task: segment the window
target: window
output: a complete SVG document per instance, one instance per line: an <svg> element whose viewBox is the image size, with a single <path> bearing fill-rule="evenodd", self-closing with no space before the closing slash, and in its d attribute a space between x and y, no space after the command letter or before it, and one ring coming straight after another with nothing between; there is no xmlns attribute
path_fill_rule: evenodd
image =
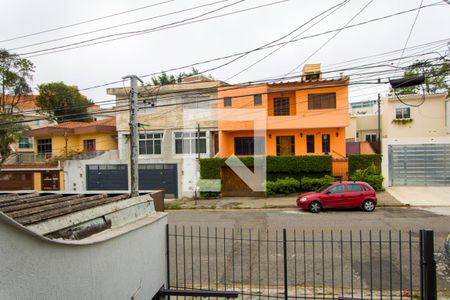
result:
<svg viewBox="0 0 450 300"><path fill-rule="evenodd" d="M197 149L197 144L199 144L200 153L207 153L206 140L206 132L202 132L198 133L199 132L175 132L175 154L188 154L199 153Z"/></svg>
<svg viewBox="0 0 450 300"><path fill-rule="evenodd" d="M307 135L306 137L307 149L307 153L314 153L315 151L315 140L314 135Z"/></svg>
<svg viewBox="0 0 450 300"><path fill-rule="evenodd" d="M395 109L396 115L396 119L409 119L410 117L410 107L399 107Z"/></svg>
<svg viewBox="0 0 450 300"><path fill-rule="evenodd" d="M295 153L295 137L293 136L277 136L276 139L276 146L277 156L287 156L294 155Z"/></svg>
<svg viewBox="0 0 450 300"><path fill-rule="evenodd" d="M88 140L83 140L84 152L91 152L96 150L96 140L94 139L90 139Z"/></svg>
<svg viewBox="0 0 450 300"><path fill-rule="evenodd" d="M371 191L371 188L368 186L364 184L363 183L363 187L365 191Z"/></svg>
<svg viewBox="0 0 450 300"><path fill-rule="evenodd" d="M375 134L371 133L369 134L365 134L365 141L370 142L376 142L377 140L377 135Z"/></svg>
<svg viewBox="0 0 450 300"><path fill-rule="evenodd" d="M337 185L336 185L329 189L328 192L331 194L339 193L343 193L345 190L344 184L339 184Z"/></svg>
<svg viewBox="0 0 450 300"><path fill-rule="evenodd" d="M289 98L274 98L274 114L275 116L290 115Z"/></svg>
<svg viewBox="0 0 450 300"><path fill-rule="evenodd" d="M46 157L46 158L51 156L52 152L52 140L50 139L38 139L37 142L37 147L38 155L41 155Z"/></svg>
<svg viewBox="0 0 450 300"><path fill-rule="evenodd" d="M234 138L234 154L237 155L252 155L256 154L256 155L265 153L265 141L264 137L238 137Z"/></svg>
<svg viewBox="0 0 450 300"><path fill-rule="evenodd" d="M360 185L355 183L356 184L348 184L348 192L358 192L362 191L362 189Z"/></svg>
<svg viewBox="0 0 450 300"><path fill-rule="evenodd" d="M154 154L161 154L161 143L163 135L162 133L148 133L144 134L140 134L139 137L139 154L143 155Z"/></svg>
<svg viewBox="0 0 450 300"><path fill-rule="evenodd" d="M322 134L322 152L325 153L329 153L330 151L330 134Z"/></svg>
<svg viewBox="0 0 450 300"><path fill-rule="evenodd" d="M230 97L224 97L224 106L227 107L231 107L232 105L232 98Z"/></svg>
<svg viewBox="0 0 450 300"><path fill-rule="evenodd" d="M331 109L336 108L336 93L321 93L317 94L308 94L308 108L309 110L320 109Z"/></svg>
<svg viewBox="0 0 450 300"><path fill-rule="evenodd" d="M32 138L22 137L20 138L19 139L19 149L29 149L33 148L32 142L31 139Z"/></svg>
<svg viewBox="0 0 450 300"><path fill-rule="evenodd" d="M262 96L260 95L254 95L254 105L261 105L262 103Z"/></svg>

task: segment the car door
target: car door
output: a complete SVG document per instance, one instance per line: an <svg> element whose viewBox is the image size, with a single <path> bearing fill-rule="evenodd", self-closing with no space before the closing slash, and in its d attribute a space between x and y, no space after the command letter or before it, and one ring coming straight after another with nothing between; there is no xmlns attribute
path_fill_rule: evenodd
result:
<svg viewBox="0 0 450 300"><path fill-rule="evenodd" d="M345 205L348 207L359 207L364 199L364 190L362 186L358 183L348 183L347 188L346 198Z"/></svg>
<svg viewBox="0 0 450 300"><path fill-rule="evenodd" d="M323 197L323 207L326 208L337 208L342 207L343 203L345 199L345 185L343 184L338 184L334 185L328 189Z"/></svg>

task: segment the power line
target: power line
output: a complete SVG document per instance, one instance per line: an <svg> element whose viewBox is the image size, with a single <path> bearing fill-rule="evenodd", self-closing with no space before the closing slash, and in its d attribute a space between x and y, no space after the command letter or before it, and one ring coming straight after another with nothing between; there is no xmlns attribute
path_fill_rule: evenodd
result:
<svg viewBox="0 0 450 300"><path fill-rule="evenodd" d="M40 52L45 51L50 51L48 52L28 56L28 58L71 50L94 45L112 41L135 36L152 32L152 29L148 29L124 37L120 37L88 44L75 46L71 48L62 49L51 51L52 48L48 49L39 50ZM281 0L267 4L236 11L224 14L193 21L178 25L162 28L167 29L180 26L185 25L201 22L221 17L255 9L271 5L275 5L290 0ZM345 27L344 29L352 28L374 22L382 20L404 14L412 12L417 10L420 8L415 8L407 10L401 11L396 13L377 18L372 19ZM297 39L290 42L296 42L302 40L327 34L342 30L342 27L337 29L331 30L320 33ZM440 1L432 4L422 6L421 9L435 6L442 5ZM68 47L71 45L63 45L62 47ZM129 34L127 33L119 33L118 35L125 34ZM277 46L276 44L268 47L273 47Z"/></svg>
<svg viewBox="0 0 450 300"><path fill-rule="evenodd" d="M24 56L29 55L28 58L54 53L66 51L94 45L127 38L149 33L173 28L196 23L201 22L236 14L273 5L279 4L290 0L280 0L261 5L255 6L218 15L197 20L196 19L206 15L211 14L217 11L242 2L247 0L239 0L239 1L202 14L200 15L171 23L152 28L136 31L125 32L107 35L94 38L78 42L50 48L18 54ZM111 39L104 40L103 39L114 37ZM98 40L103 40L103 41L94 42Z"/></svg>
<svg viewBox="0 0 450 300"><path fill-rule="evenodd" d="M370 1L366 3L366 5L357 12L345 25L326 41L320 46L301 63L289 72L286 74L290 74L294 72L298 69L317 53L330 42L338 35L342 32L343 29L347 27L350 23L362 13L374 0L370 0Z"/></svg>
<svg viewBox="0 0 450 300"><path fill-rule="evenodd" d="M423 0L421 0L419 7L418 11L417 9L417 13L415 17L415 18L411 27L407 38L403 49L402 52L401 56L398 62L399 64L401 60L404 53L404 49L406 48L413 31L414 28L420 12L420 10L421 6L422 8Z"/></svg>
<svg viewBox="0 0 450 300"><path fill-rule="evenodd" d="M41 45L63 40L80 36L82 36L94 33L112 29L130 25L156 19L173 15L210 6L220 3L231 1L229 0L222 0L208 3L184 9L162 14L130 22L122 23L115 25L85 32L62 37L41 42L34 43L26 45L8 49L8 51L11 51ZM175 0L170 0L173 1Z"/></svg>
<svg viewBox="0 0 450 300"><path fill-rule="evenodd" d="M298 37L319 23L342 7L351 0L346 0L331 7L315 16L292 31L279 39L272 42L261 47L256 48L255 50L269 45L281 40L299 30L311 22L315 19L325 14L321 19L291 39L292 40ZM281 49L282 48L287 45L286 43L281 45L255 62L246 67L240 71L229 77L224 81L227 81L239 75L254 66ZM248 53L237 58L230 62L230 63L235 61L239 59L248 54Z"/></svg>
<svg viewBox="0 0 450 300"><path fill-rule="evenodd" d="M166 3L176 1L174 0L168 0L166 1L160 2L158 3L145 6L121 12L92 19L79 22L71 24L45 30L29 34L14 37L2 40L0 40L0 43L5 42L16 40L28 37L42 34L59 30L76 26L101 20L117 16L144 9L161 5Z"/></svg>

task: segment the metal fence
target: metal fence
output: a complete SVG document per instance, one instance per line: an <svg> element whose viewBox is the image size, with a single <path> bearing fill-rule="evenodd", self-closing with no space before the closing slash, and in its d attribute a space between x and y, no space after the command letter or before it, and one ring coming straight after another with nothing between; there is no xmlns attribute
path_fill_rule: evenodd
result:
<svg viewBox="0 0 450 300"><path fill-rule="evenodd" d="M343 231L268 230L174 226L167 228L168 263L168 288L176 290L209 291L237 291L242 298L255 299L281 298L316 299L413 299L421 296L421 299L431 299L423 295L423 282L432 280L432 274L425 276L421 270L431 259L424 259L424 248L419 232Z"/></svg>

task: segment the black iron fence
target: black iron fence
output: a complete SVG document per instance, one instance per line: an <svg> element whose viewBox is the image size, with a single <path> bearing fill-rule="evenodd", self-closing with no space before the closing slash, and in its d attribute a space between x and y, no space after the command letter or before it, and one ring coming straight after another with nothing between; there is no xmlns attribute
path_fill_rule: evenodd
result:
<svg viewBox="0 0 450 300"><path fill-rule="evenodd" d="M243 298L256 299L270 298L327 299L417 299L435 299L430 296L436 293L435 282L435 267L433 263L433 236L431 231L412 232L374 231L341 231L269 230L174 226L167 228L168 263L168 288L176 290L207 291L236 291Z"/></svg>

